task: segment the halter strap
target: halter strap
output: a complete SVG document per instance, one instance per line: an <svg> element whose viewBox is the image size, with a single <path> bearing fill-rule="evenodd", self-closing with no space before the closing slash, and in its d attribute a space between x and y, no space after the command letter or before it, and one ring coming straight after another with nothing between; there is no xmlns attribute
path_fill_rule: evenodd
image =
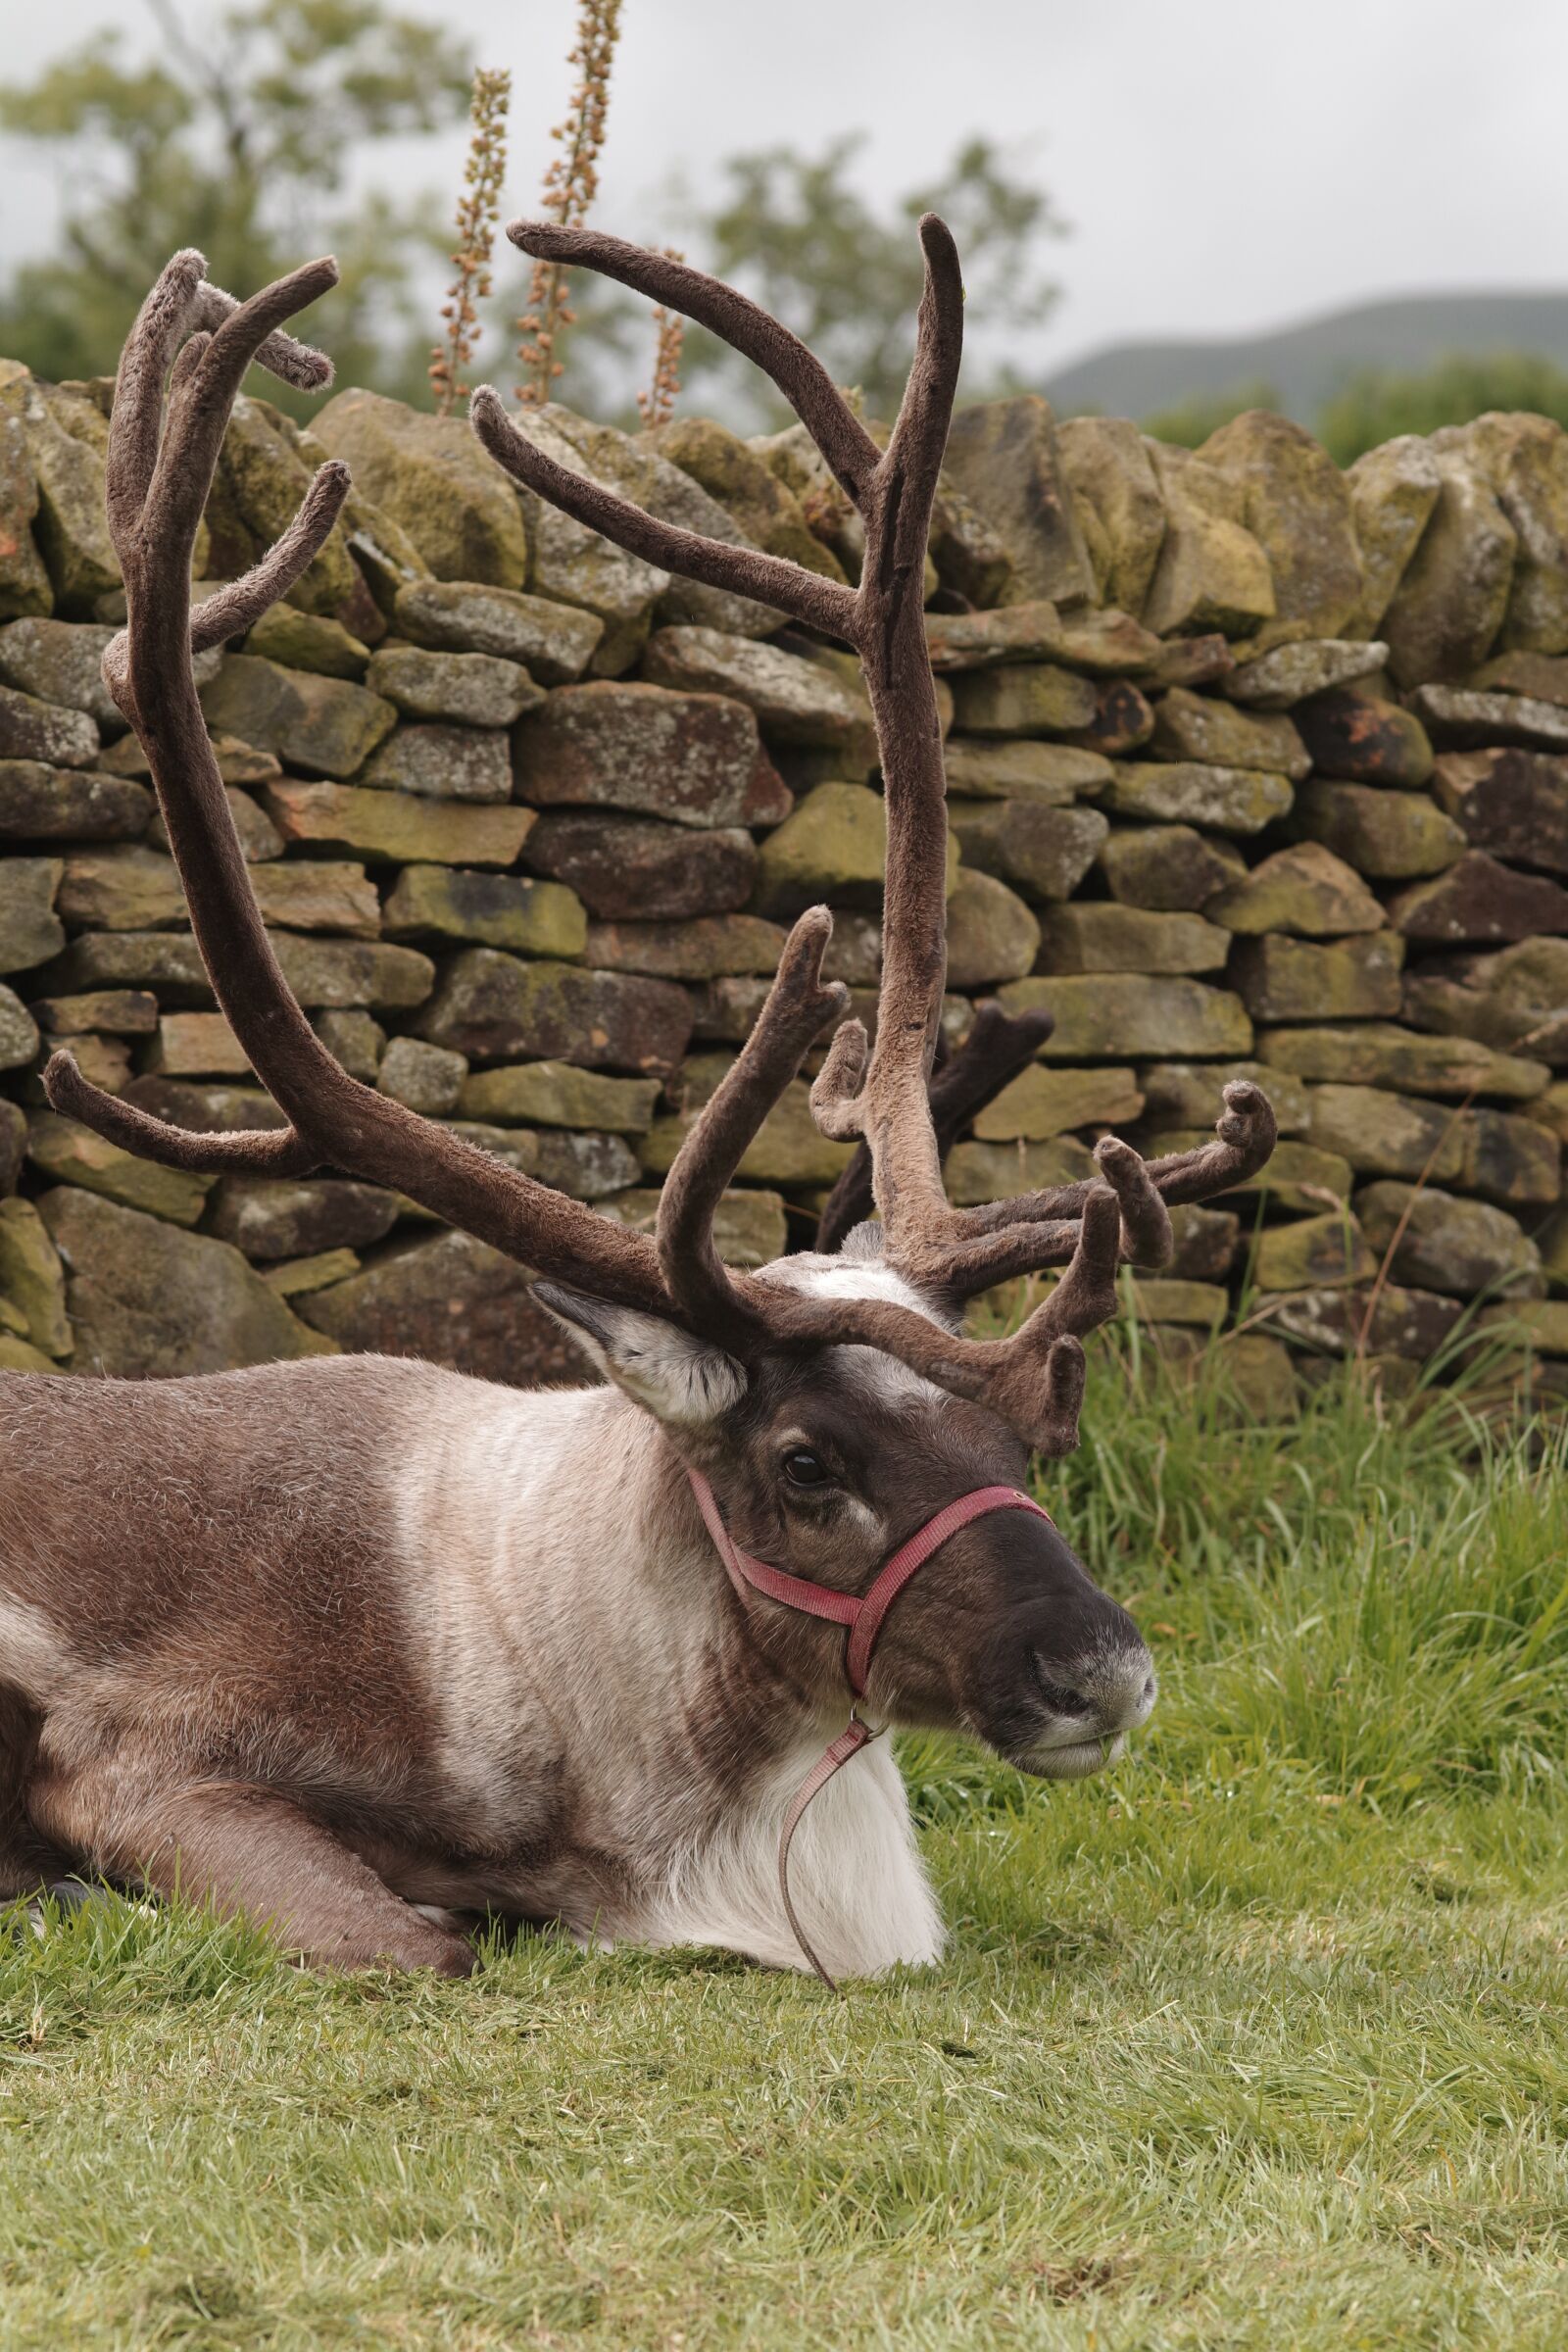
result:
<svg viewBox="0 0 1568 2352"><path fill-rule="evenodd" d="M1002 1510L1025 1510L1050 1522L1050 1514L1030 1496L1012 1488L994 1486L974 1490L948 1504L887 1558L863 1595L853 1594L781 1570L741 1550L728 1532L708 1480L688 1465L687 1476L706 1526L736 1592L744 1596L747 1588L798 1612L846 1627L845 1670L853 1700L862 1697L874 1648L892 1604L911 1578L956 1532L976 1520ZM781 1898L795 1939L814 1972L831 1990L839 1988L802 1928L790 1892L788 1866L793 1838L809 1804L841 1768L881 1734L864 1724L852 1704L849 1725L829 1745L792 1797L783 1822L778 1858Z"/></svg>

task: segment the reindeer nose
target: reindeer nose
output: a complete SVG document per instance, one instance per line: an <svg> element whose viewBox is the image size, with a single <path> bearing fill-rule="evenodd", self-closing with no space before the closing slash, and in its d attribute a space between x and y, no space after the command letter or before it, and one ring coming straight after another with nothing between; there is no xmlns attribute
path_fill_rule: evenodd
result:
<svg viewBox="0 0 1568 2352"><path fill-rule="evenodd" d="M1039 1659L1041 1691L1050 1709L1088 1738L1108 1737L1141 1727L1152 1712L1157 1696L1157 1683L1148 1651L1141 1647L1114 1651L1082 1663L1069 1682L1048 1672L1048 1661Z"/></svg>

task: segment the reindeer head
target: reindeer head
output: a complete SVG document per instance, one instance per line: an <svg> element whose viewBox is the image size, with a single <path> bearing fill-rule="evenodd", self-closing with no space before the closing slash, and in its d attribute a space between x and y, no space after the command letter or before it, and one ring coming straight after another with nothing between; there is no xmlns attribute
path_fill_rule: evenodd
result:
<svg viewBox="0 0 1568 2352"><path fill-rule="evenodd" d="M824 907L799 918L752 1036L689 1134L665 1184L653 1237L620 1228L347 1077L288 993L254 898L196 694L190 656L245 628L299 577L329 532L350 484L341 464L322 467L290 529L252 572L190 612L191 552L234 396L253 358L299 384L324 383L327 364L281 332L282 321L336 280L331 262L314 263L238 307L206 283L200 255L176 255L144 305L122 361L108 453L108 510L127 587L128 628L105 656L106 676L146 750L196 934L217 997L254 1068L289 1118L286 1130L212 1137L177 1130L93 1088L64 1054L46 1071L50 1102L123 1148L185 1169L301 1174L327 1165L399 1191L540 1272L539 1296L582 1334L612 1377L660 1421L680 1457L709 1478L736 1541L781 1568L854 1593L908 1532L976 1486L1021 1486L1030 1448L1054 1458L1076 1446L1086 1332L1114 1312L1119 1263L1160 1264L1171 1247L1167 1205L1227 1190L1261 1166L1274 1144L1273 1114L1255 1087L1231 1085L1213 1144L1152 1163L1107 1137L1092 1180L960 1212L946 1200L941 1159L957 1127L1035 1053L1050 1022L982 1006L966 1050L933 1076L945 969L945 791L941 732L920 602L925 549L961 346L962 284L949 232L929 216L919 229L928 267L908 389L883 453L806 348L744 296L668 258L588 231L514 222L508 235L536 257L599 270L718 333L762 367L795 408L865 526L861 582L852 589L770 556L674 529L546 457L484 387L472 401L473 427L502 467L570 514L655 564L771 605L860 655L877 726L888 821L883 970L874 1049L820 967L832 926ZM1098 1592L1054 1525L1014 1511L962 1528L899 1604L869 1695L906 1720L964 1725L1034 1771L1083 1772L1153 1702L1149 1654L1125 1614ZM838 1024L810 1101L822 1130L861 1145L825 1216L818 1251L747 1275L724 1268L711 1239L715 1206L765 1117L829 1025ZM1013 1337L987 1343L962 1332L964 1303L1005 1278L1053 1267L1061 1277ZM759 1613L758 1639L787 1645L815 1636Z"/></svg>

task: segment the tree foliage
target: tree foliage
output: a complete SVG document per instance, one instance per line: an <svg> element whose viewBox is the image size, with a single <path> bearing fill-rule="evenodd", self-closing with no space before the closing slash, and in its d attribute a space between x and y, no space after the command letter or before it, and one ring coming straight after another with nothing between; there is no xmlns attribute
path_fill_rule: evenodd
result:
<svg viewBox="0 0 1568 2352"><path fill-rule="evenodd" d="M0 128L48 145L63 163L68 198L57 255L18 270L0 303L0 348L55 378L109 371L142 293L176 247L199 245L218 282L243 294L327 244L336 251L344 272L330 341L344 377L368 369L402 321L414 255L440 244L439 216L423 201L416 215L383 195L357 193L351 207L332 207L367 144L440 127L464 114L470 82L466 55L440 24L391 11L378 0L258 0L229 8L198 43L171 0L146 0L159 36L156 63L132 56L116 28L44 70L32 84L0 86Z"/></svg>
<svg viewBox="0 0 1568 2352"><path fill-rule="evenodd" d="M1040 269L1041 241L1065 233L1046 192L1014 174L1001 149L981 135L964 140L942 174L879 210L855 185L853 167L864 140L855 133L837 138L813 159L782 147L730 158L724 167L726 189L715 212L693 220L687 242L717 274L741 284L808 343L839 382L859 387L872 414L892 415L904 387L922 280L922 262L913 227L924 211L939 211L954 229L964 264L967 328L1021 331L1047 317L1058 290ZM686 339L685 371L689 385L730 377L736 356L706 333L693 330Z"/></svg>
<svg viewBox="0 0 1568 2352"><path fill-rule="evenodd" d="M1367 450L1403 433L1427 434L1442 426L1464 423L1490 411L1531 412L1546 416L1568 428L1568 372L1544 357L1523 353L1447 357L1422 372L1368 370L1354 374L1318 414L1317 435L1340 466L1348 466Z"/></svg>

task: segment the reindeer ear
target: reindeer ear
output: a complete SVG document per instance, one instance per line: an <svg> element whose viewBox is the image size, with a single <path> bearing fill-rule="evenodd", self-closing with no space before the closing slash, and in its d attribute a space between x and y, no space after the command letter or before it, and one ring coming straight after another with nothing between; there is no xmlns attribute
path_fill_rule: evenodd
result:
<svg viewBox="0 0 1568 2352"><path fill-rule="evenodd" d="M724 1350L696 1339L662 1317L609 1303L553 1281L538 1281L531 1295L569 1329L609 1377L638 1403L662 1421L690 1428L710 1423L738 1402L748 1384L744 1368Z"/></svg>

